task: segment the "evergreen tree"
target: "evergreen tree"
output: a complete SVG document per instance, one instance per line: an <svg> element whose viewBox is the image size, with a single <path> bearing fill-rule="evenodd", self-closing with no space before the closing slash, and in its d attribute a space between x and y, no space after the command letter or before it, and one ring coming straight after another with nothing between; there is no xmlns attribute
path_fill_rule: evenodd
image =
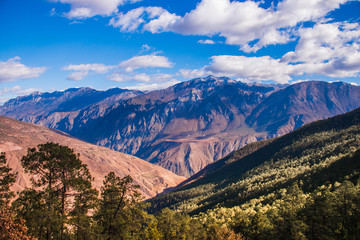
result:
<svg viewBox="0 0 360 240"><path fill-rule="evenodd" d="M281 239L285 240L292 239L306 239L304 232L305 232L306 226L303 222L298 215L299 210L303 208L306 202L305 198L302 191L296 183L287 188L286 196L284 196L281 204L278 208L278 214L273 216L274 217L273 221L275 226L275 235L276 239Z"/></svg>
<svg viewBox="0 0 360 240"><path fill-rule="evenodd" d="M20 239L29 240L34 239L27 234L27 228L25 225L24 220L18 218L14 212L10 209L8 205L10 201L14 194L10 189L14 182L17 174L13 172L11 168L6 164L6 155L2 152L0 155L0 240L15 240Z"/></svg>
<svg viewBox="0 0 360 240"><path fill-rule="evenodd" d="M12 170L6 163L6 156L4 152L1 152L0 155L0 202L1 206L3 204L7 205L12 197L14 196L14 194L10 189L11 186L15 181L17 173L12 172Z"/></svg>
<svg viewBox="0 0 360 240"><path fill-rule="evenodd" d="M74 223L70 221L70 213L76 209L77 213L72 217L83 215L86 213L91 205L86 202L90 199L83 197L91 195L90 200L96 193L91 188L91 182L92 178L86 165L81 162L78 154L75 154L71 148L54 143L39 144L36 148L28 149L28 153L20 160L25 171L33 175L31 179L34 188L40 190L32 190L26 189L20 195L15 207L19 213L26 221L32 231L32 234L40 239L42 238L51 239L51 238L64 239L71 233L68 224ZM81 205L82 211L79 210L79 197L83 202ZM71 199L75 199L75 209L74 207Z"/></svg>
<svg viewBox="0 0 360 240"><path fill-rule="evenodd" d="M101 189L101 198L99 207L94 217L97 222L99 235L104 239L137 239L142 228L142 225L146 219L142 204L140 204L141 196L137 191L140 186L133 184L133 179L129 176L122 178L116 176L114 172L110 172L105 178L103 186Z"/></svg>

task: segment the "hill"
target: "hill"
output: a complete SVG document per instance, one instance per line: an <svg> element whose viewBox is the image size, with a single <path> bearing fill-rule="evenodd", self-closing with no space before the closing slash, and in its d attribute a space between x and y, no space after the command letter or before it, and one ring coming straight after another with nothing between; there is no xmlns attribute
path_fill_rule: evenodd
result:
<svg viewBox="0 0 360 240"><path fill-rule="evenodd" d="M174 192L151 199L154 211L167 207L173 208L194 214L221 207L229 208L255 202L265 205L275 201L277 194L295 183L299 183L306 193L311 193L321 186L333 185L346 180L356 183L360 175L360 108L348 113L324 120L317 121L306 125L290 133L278 138L252 143L220 160L208 166L200 172L178 186Z"/></svg>
<svg viewBox="0 0 360 240"><path fill-rule="evenodd" d="M26 187L30 187L29 176L24 173L20 163L20 158L26 154L28 149L47 142L55 142L72 148L76 153L80 153L80 158L88 167L94 179L93 185L99 189L102 185L105 176L111 171L115 172L118 176L123 177L127 175L131 175L135 183L140 185L142 194L147 198L152 197L166 189L175 186L185 179L167 170L135 157L108 149L104 147L93 145L72 137L62 132L48 129L48 128L18 121L0 116L0 152L5 152L10 166L15 171L19 173L14 186L14 190L20 190Z"/></svg>

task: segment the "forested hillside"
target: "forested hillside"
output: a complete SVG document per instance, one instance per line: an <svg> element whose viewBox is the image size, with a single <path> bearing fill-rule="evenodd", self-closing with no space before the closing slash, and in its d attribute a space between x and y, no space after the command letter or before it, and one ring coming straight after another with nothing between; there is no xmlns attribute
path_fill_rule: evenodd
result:
<svg viewBox="0 0 360 240"><path fill-rule="evenodd" d="M215 167L210 165L184 183L174 192L153 198L150 202L154 212L165 207L188 213L208 224L209 222L227 225L251 239L322 239L326 236L330 239L352 239L358 239L360 216L360 190L359 186L360 164L360 108L352 112L306 125L291 133L275 139L253 143L214 163Z"/></svg>

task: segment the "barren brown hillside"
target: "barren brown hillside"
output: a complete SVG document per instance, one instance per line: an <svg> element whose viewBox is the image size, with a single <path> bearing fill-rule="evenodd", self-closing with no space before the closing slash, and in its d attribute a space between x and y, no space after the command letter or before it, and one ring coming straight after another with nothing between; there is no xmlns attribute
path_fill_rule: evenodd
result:
<svg viewBox="0 0 360 240"><path fill-rule="evenodd" d="M84 142L59 131L51 130L47 128L28 123L20 122L15 120L0 116L0 152L5 152L10 166L14 170L19 173L13 189L17 191L30 186L29 176L23 172L20 162L21 157L26 154L29 147L34 147L41 143L54 142L68 146L73 149L76 153L80 153L80 158L88 167L94 179L93 186L99 189L106 174L111 171L122 177L126 175L131 175L136 183L140 185L142 194L147 198L154 196L167 188L173 187L183 181L185 178L177 175L161 167L157 166L135 157Z"/></svg>

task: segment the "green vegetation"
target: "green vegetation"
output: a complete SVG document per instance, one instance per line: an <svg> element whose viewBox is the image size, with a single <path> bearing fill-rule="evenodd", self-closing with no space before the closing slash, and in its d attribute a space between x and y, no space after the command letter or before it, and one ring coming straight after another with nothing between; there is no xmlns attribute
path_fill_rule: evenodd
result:
<svg viewBox="0 0 360 240"><path fill-rule="evenodd" d="M199 220L206 225L213 223L226 226L241 234L247 239L360 239L359 235L360 197L359 191L360 157L360 108L347 114L337 116L333 118L312 123L282 137L250 144L215 163L217 167L212 166L205 169L180 187L174 192L153 198L149 201L152 207L150 211L154 213L166 207L178 211L188 213L194 218ZM320 211L321 203L325 215L321 220L314 212ZM290 201L291 192L296 189L298 199ZM345 191L352 192L352 196L341 195ZM344 207L344 200L351 201ZM331 229L336 232L330 233L325 229ZM338 223L341 218L342 222Z"/></svg>
<svg viewBox="0 0 360 240"><path fill-rule="evenodd" d="M14 196L14 192L10 191L10 187L15 181L16 175L17 174L12 172L11 167L10 169L8 165L6 165L6 157L5 153L0 153L0 205L7 205L12 197Z"/></svg>
<svg viewBox="0 0 360 240"><path fill-rule="evenodd" d="M106 177L99 197L98 191L92 188L91 183L92 179L86 165L82 164L79 158L70 148L53 143L40 144L37 148L28 149L28 153L21 160L24 170L32 174L32 188L21 191L9 207L10 199L15 195L10 191L10 187L15 181L15 175L6 164L5 154L1 154L0 169L0 239L81 239L85 240L98 239L114 240L119 239L151 239L155 240L168 239L242 239L241 235L226 227L213 224L206 226L198 219L192 218L188 215L173 211L165 208L156 215L149 214L146 210L148 204L143 201L137 190L140 186L133 184L133 180L129 175L121 178L110 172Z"/></svg>
<svg viewBox="0 0 360 240"><path fill-rule="evenodd" d="M360 239L360 108L347 114L310 124L282 137L251 144L218 161L190 179L173 192L159 196L144 202L130 176L121 178L111 172L106 176L100 194L90 186L92 179L86 166L81 163L78 156L69 148L52 143L48 143L29 150L27 155L22 158L22 164L25 170L32 174L33 189L24 189L9 208L9 204L12 194L9 190L16 176L6 164L6 157L2 153L0 164L0 200L3 206L0 216L0 233L6 239L18 232L26 239L36 238L41 239L204 239L212 240L223 239ZM6 221L13 226L9 227L3 222L5 218L13 220ZM21 229L12 232L5 229Z"/></svg>
<svg viewBox="0 0 360 240"><path fill-rule="evenodd" d="M5 153L0 153L0 239L15 240L21 239L28 240L34 239L27 234L27 228L23 219L19 218L14 211L10 208L9 204L12 197L14 197L14 193L10 189L16 178L16 173L12 172L12 170L6 163L6 157Z"/></svg>

